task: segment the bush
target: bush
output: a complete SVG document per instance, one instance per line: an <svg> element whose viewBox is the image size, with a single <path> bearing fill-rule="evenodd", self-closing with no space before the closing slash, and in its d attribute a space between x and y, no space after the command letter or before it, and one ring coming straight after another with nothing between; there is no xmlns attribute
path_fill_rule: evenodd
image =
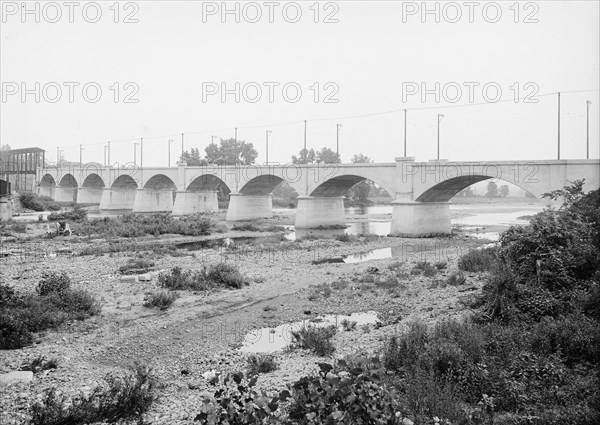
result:
<svg viewBox="0 0 600 425"><path fill-rule="evenodd" d="M351 321L347 319L343 319L341 322L341 325L345 332L346 331L351 331L356 329L357 322L355 321Z"/></svg>
<svg viewBox="0 0 600 425"><path fill-rule="evenodd" d="M151 294L147 300L144 304L145 307L152 308L157 308L164 311L171 307L171 306L179 296L176 293L165 291L155 293Z"/></svg>
<svg viewBox="0 0 600 425"><path fill-rule="evenodd" d="M447 284L453 286L460 286L465 284L467 280L467 279L466 275L461 271L457 271L459 272L454 272L449 276L447 280Z"/></svg>
<svg viewBox="0 0 600 425"><path fill-rule="evenodd" d="M127 263L119 268L118 272L122 275L132 275L143 274L148 272L154 269L155 263L152 261L139 258L135 258L133 259L128 259Z"/></svg>
<svg viewBox="0 0 600 425"><path fill-rule="evenodd" d="M42 274L42 278L38 284L36 290L39 295L44 296L48 295L52 293L62 293L69 289L71 282L69 276L64 272L45 272Z"/></svg>
<svg viewBox="0 0 600 425"><path fill-rule="evenodd" d="M77 222L82 221L87 221L87 211L80 206L79 205L75 205L72 210L62 211L64 212L53 213L49 214L47 218L48 221L73 221Z"/></svg>
<svg viewBox="0 0 600 425"><path fill-rule="evenodd" d="M482 272L489 271L493 269L497 260L495 248L483 248L479 249L471 250L460 258L458 262L459 270L470 272Z"/></svg>
<svg viewBox="0 0 600 425"><path fill-rule="evenodd" d="M292 331L291 333L293 341L290 345L291 349L300 348L309 350L320 356L329 356L335 351L335 347L332 342L332 338L336 335L337 329L335 325L325 327L321 327L308 325L297 331Z"/></svg>
<svg viewBox="0 0 600 425"><path fill-rule="evenodd" d="M249 283L235 266L224 263L219 263L202 268L202 270L194 272L190 271L184 271L179 267L175 267L168 272L159 274L159 285L165 288L173 290L200 290L204 291L219 287L232 288L238 289Z"/></svg>
<svg viewBox="0 0 600 425"><path fill-rule="evenodd" d="M116 377L110 374L105 377L106 388L98 386L88 395L83 395L72 400L67 400L66 396L59 396L55 388L47 390L42 401L33 405L31 409L31 425L56 425L71 424L75 425L102 422L112 423L137 417L146 412L157 398L156 391L157 383L149 368L136 363L132 369L132 374L122 377Z"/></svg>
<svg viewBox="0 0 600 425"><path fill-rule="evenodd" d="M248 362L247 373L250 375L254 375L262 373L267 373L276 370L278 367L276 360L274 356L269 354L253 354L248 357L247 362Z"/></svg>
<svg viewBox="0 0 600 425"><path fill-rule="evenodd" d="M426 261L420 261L422 262L417 262L417 263L414 268L414 269L421 270L424 276L428 277L432 277L438 273L438 268L435 267L430 263Z"/></svg>
<svg viewBox="0 0 600 425"><path fill-rule="evenodd" d="M22 371L31 371L37 373L45 370L56 369L59 363L55 360L46 360L44 356L39 356L31 361L23 364L20 369Z"/></svg>
<svg viewBox="0 0 600 425"><path fill-rule="evenodd" d="M209 266L205 271L205 276L208 281L213 283L217 286L221 286L238 289L243 287L247 283L242 275L236 267L232 265L224 263L219 263Z"/></svg>
<svg viewBox="0 0 600 425"><path fill-rule="evenodd" d="M60 204L56 202L51 198L46 196L39 196L33 193L29 192L24 192L19 194L19 200L21 204L24 208L30 209L34 211L57 211L61 209Z"/></svg>

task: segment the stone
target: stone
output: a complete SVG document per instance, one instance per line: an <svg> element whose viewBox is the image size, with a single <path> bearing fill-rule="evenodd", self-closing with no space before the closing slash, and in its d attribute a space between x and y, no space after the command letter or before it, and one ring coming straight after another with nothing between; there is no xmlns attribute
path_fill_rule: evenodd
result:
<svg viewBox="0 0 600 425"><path fill-rule="evenodd" d="M18 383L23 383L21 382L27 383L32 381L34 376L33 372L29 371L15 371L0 375L0 386L9 386Z"/></svg>

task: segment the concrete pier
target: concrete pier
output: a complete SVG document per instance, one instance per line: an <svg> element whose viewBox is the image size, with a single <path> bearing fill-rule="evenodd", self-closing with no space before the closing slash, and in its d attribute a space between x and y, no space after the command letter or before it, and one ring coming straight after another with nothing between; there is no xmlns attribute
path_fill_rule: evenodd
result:
<svg viewBox="0 0 600 425"><path fill-rule="evenodd" d="M101 201L104 192L104 188L85 187L81 187L77 189L77 203L84 203L99 204Z"/></svg>
<svg viewBox="0 0 600 425"><path fill-rule="evenodd" d="M391 234L399 236L412 237L420 237L441 234L451 234L451 227L449 202L413 202L401 200L391 202L393 206L392 217Z"/></svg>
<svg viewBox="0 0 600 425"><path fill-rule="evenodd" d="M272 199L272 194L264 195L246 195L239 193L231 193L226 219L228 221L234 221L249 220L261 218L269 218L273 216Z"/></svg>
<svg viewBox="0 0 600 425"><path fill-rule="evenodd" d="M177 191L172 213L175 215L183 215L208 212L218 212L218 197L216 191Z"/></svg>
<svg viewBox="0 0 600 425"><path fill-rule="evenodd" d="M50 197L54 199L55 191L55 186L39 186L36 188L36 192L38 196L46 196Z"/></svg>
<svg viewBox="0 0 600 425"><path fill-rule="evenodd" d="M313 228L324 227L345 226L344 201L344 197L322 197L300 196L298 198L295 228Z"/></svg>
<svg viewBox="0 0 600 425"><path fill-rule="evenodd" d="M173 190L162 190L136 189L137 194L133 206L133 213L158 212L173 212Z"/></svg>
<svg viewBox="0 0 600 425"><path fill-rule="evenodd" d="M118 188L114 189L108 188L103 189L99 209L102 210L132 210L133 208L137 193L137 189L128 189Z"/></svg>
<svg viewBox="0 0 600 425"><path fill-rule="evenodd" d="M76 201L76 197L77 187L56 187L54 191L54 200L58 202L71 202Z"/></svg>

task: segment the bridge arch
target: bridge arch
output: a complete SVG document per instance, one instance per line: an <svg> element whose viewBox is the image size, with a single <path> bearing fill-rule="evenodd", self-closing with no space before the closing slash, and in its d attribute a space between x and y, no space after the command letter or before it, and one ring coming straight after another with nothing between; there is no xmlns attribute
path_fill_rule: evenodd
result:
<svg viewBox="0 0 600 425"><path fill-rule="evenodd" d="M116 179L115 180L111 186L112 189L127 189L131 190L136 189L138 188L138 184L136 182L131 176L125 174L120 176Z"/></svg>
<svg viewBox="0 0 600 425"><path fill-rule="evenodd" d="M60 181L59 186L59 187L70 188L75 188L79 187L78 183L74 176L69 173L64 175Z"/></svg>
<svg viewBox="0 0 600 425"><path fill-rule="evenodd" d="M56 182L54 178L51 174L45 174L40 181L38 185L38 186L43 187L54 187L56 186Z"/></svg>
<svg viewBox="0 0 600 425"><path fill-rule="evenodd" d="M99 175L95 173L92 173L87 176L82 184L82 187L87 188L104 188L105 184L103 180Z"/></svg>
<svg viewBox="0 0 600 425"><path fill-rule="evenodd" d="M171 190L175 191L177 188L175 183L170 178L163 174L156 174L146 181L144 185L144 189L153 190Z"/></svg>
<svg viewBox="0 0 600 425"><path fill-rule="evenodd" d="M185 190L194 192L205 191L220 191L226 195L232 192L225 182L219 178L211 174L204 174L193 179L189 184Z"/></svg>
<svg viewBox="0 0 600 425"><path fill-rule="evenodd" d="M497 178L493 176L481 175L467 175L448 179L437 184L426 190L414 200L418 202L447 202L464 189L476 183L487 180L494 180L505 181L508 183L515 185L537 197L540 195L521 184Z"/></svg>
<svg viewBox="0 0 600 425"><path fill-rule="evenodd" d="M244 186L238 191L241 193L247 195L267 195L271 193L275 188L277 186L285 180L281 177L269 174L264 174L253 178L244 184Z"/></svg>
<svg viewBox="0 0 600 425"><path fill-rule="evenodd" d="M349 189L362 181L369 180L376 184L385 190L392 199L395 199L395 190L375 177L355 175L356 174L346 174L331 178L321 183L315 188L309 192L310 196L317 197L337 197L344 196Z"/></svg>

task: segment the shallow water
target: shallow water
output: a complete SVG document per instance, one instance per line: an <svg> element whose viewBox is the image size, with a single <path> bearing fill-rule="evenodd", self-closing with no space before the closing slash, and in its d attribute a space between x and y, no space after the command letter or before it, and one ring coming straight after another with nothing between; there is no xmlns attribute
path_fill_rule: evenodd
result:
<svg viewBox="0 0 600 425"><path fill-rule="evenodd" d="M351 322L356 322L357 327L364 325L370 325L378 323L377 312L369 312L353 313L350 315L327 315L312 319L306 319L301 321L288 323L272 328L265 328L253 330L246 335L240 351L248 353L268 353L283 350L293 342L292 331L296 331L306 326L310 326L323 327L333 325L337 326L338 330L342 330L342 321L347 320Z"/></svg>

